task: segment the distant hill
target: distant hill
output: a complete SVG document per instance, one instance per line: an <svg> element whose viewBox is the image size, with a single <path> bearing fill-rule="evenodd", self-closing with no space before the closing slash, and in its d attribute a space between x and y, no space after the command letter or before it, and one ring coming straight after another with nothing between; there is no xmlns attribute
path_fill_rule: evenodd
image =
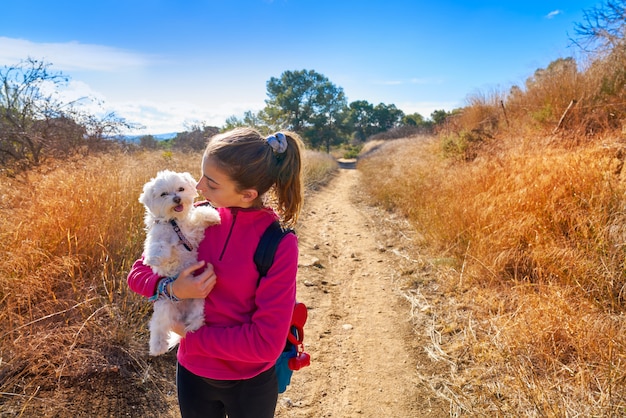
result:
<svg viewBox="0 0 626 418"><path fill-rule="evenodd" d="M150 135L153 137L157 140L161 141L171 139L175 137L178 133L176 132L171 132L173 133L152 134L130 135L126 135L122 136L123 139L128 142L138 143L140 138L144 136Z"/></svg>

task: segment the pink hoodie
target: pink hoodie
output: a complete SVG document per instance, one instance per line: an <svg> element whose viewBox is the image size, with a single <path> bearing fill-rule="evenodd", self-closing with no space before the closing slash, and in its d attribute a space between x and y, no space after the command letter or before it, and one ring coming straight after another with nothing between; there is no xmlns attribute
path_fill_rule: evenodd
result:
<svg viewBox="0 0 626 418"><path fill-rule="evenodd" d="M296 235L288 234L279 244L272 267L257 287L258 273L252 258L263 232L278 216L270 209L218 208L222 223L205 229L205 236L198 249L198 259L213 264L217 278L216 285L205 300L205 326L194 332L189 332L181 341L177 356L180 364L196 375L219 380L235 380L251 378L272 367L284 347L296 297L296 279L298 259L298 247ZM140 258L134 264L127 278L130 289L146 297L154 295L159 278Z"/></svg>

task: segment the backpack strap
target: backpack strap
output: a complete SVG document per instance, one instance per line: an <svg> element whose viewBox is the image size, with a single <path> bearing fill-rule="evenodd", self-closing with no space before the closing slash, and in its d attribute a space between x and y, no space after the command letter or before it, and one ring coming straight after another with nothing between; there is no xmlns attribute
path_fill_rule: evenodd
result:
<svg viewBox="0 0 626 418"><path fill-rule="evenodd" d="M259 278L257 282L257 288L261 279L261 278L266 276L273 263L276 250L283 237L290 233L296 233L291 229L283 228L278 221L275 221L271 224L270 224L261 237L254 255L254 262L259 273Z"/></svg>
<svg viewBox="0 0 626 418"><path fill-rule="evenodd" d="M292 314L288 336L284 349L276 364L276 369L279 382L279 393L284 392L291 379L292 372L306 366L310 365L310 355L304 352L303 340L304 336L303 328L307 318L307 307L302 303L296 302ZM275 253L280 242L284 236L290 233L296 233L291 229L282 228L278 221L274 221L266 230L261 237L254 255L254 261L259 272L259 277L257 283L257 288L262 278L266 276L274 260Z"/></svg>

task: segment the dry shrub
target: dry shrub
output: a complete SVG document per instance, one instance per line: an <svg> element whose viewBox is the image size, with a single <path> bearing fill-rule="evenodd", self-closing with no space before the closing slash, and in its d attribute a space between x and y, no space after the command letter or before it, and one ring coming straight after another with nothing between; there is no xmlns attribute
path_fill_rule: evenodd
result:
<svg viewBox="0 0 626 418"><path fill-rule="evenodd" d="M475 93L467 98L467 106L453 114L439 130L439 134L442 138L442 149L446 157L452 157L467 161L473 160L480 155L492 153L497 145L496 137L501 129L508 126L508 119L503 105L504 95L500 92L494 90L491 94Z"/></svg>
<svg viewBox="0 0 626 418"><path fill-rule="evenodd" d="M599 59L591 63L585 73L584 82L586 87L584 95L580 104L577 108L577 120L587 134L598 134L615 131L620 132L626 122L626 112L624 108L626 101L626 52L622 49L617 49L603 59Z"/></svg>
<svg viewBox="0 0 626 418"><path fill-rule="evenodd" d="M553 61L547 68L536 70L533 76L527 79L523 90L516 85L512 88L506 102L506 108L511 122L517 126L530 125L541 131L550 132L556 127L563 113L574 99L580 101L585 94L585 86L583 74L579 73L576 61L571 58L563 58Z"/></svg>
<svg viewBox="0 0 626 418"><path fill-rule="evenodd" d="M304 176L306 183L306 188L309 190L314 190L327 183L338 168L337 161L332 156L328 154L310 150L305 150L304 167Z"/></svg>
<svg viewBox="0 0 626 418"><path fill-rule="evenodd" d="M367 189L377 202L406 214L422 237L415 251L430 255L430 263L438 269L441 278L436 291L446 296L430 302L440 308L427 309L432 326L427 329L433 344L427 349L433 358L451 366L446 378L425 378L440 395L450 401L455 414L483 416L614 416L626 413L626 319L626 279L624 268L626 238L623 166L624 145L617 141L592 142L584 146L561 148L542 140L510 140L499 154L465 163L442 158L439 139L401 140L388 143L359 163Z"/></svg>
<svg viewBox="0 0 626 418"><path fill-rule="evenodd" d="M502 106L505 95L499 91L493 91L487 94L483 92L477 92L467 98L467 107L457 116L458 123L466 129L480 133L488 138L492 138L497 132L501 124L506 124L506 115Z"/></svg>

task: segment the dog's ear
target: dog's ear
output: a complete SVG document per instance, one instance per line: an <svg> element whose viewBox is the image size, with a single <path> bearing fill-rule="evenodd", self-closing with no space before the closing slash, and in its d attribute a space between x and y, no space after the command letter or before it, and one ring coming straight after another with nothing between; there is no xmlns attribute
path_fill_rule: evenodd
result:
<svg viewBox="0 0 626 418"><path fill-rule="evenodd" d="M140 203L146 206L149 206L149 202L152 200L151 193L148 193L150 192L144 190L143 194L142 192L138 199Z"/></svg>
<svg viewBox="0 0 626 418"><path fill-rule="evenodd" d="M153 190L152 190L156 180L155 177L148 182L143 185L143 191L139 197L139 202L145 205L147 205L152 197L153 199L152 194Z"/></svg>
<svg viewBox="0 0 626 418"><path fill-rule="evenodd" d="M191 189L191 190L195 190L196 184L197 186L197 182L195 179L190 173L186 172L184 173L182 173L183 179L184 178L186 183L188 184Z"/></svg>

